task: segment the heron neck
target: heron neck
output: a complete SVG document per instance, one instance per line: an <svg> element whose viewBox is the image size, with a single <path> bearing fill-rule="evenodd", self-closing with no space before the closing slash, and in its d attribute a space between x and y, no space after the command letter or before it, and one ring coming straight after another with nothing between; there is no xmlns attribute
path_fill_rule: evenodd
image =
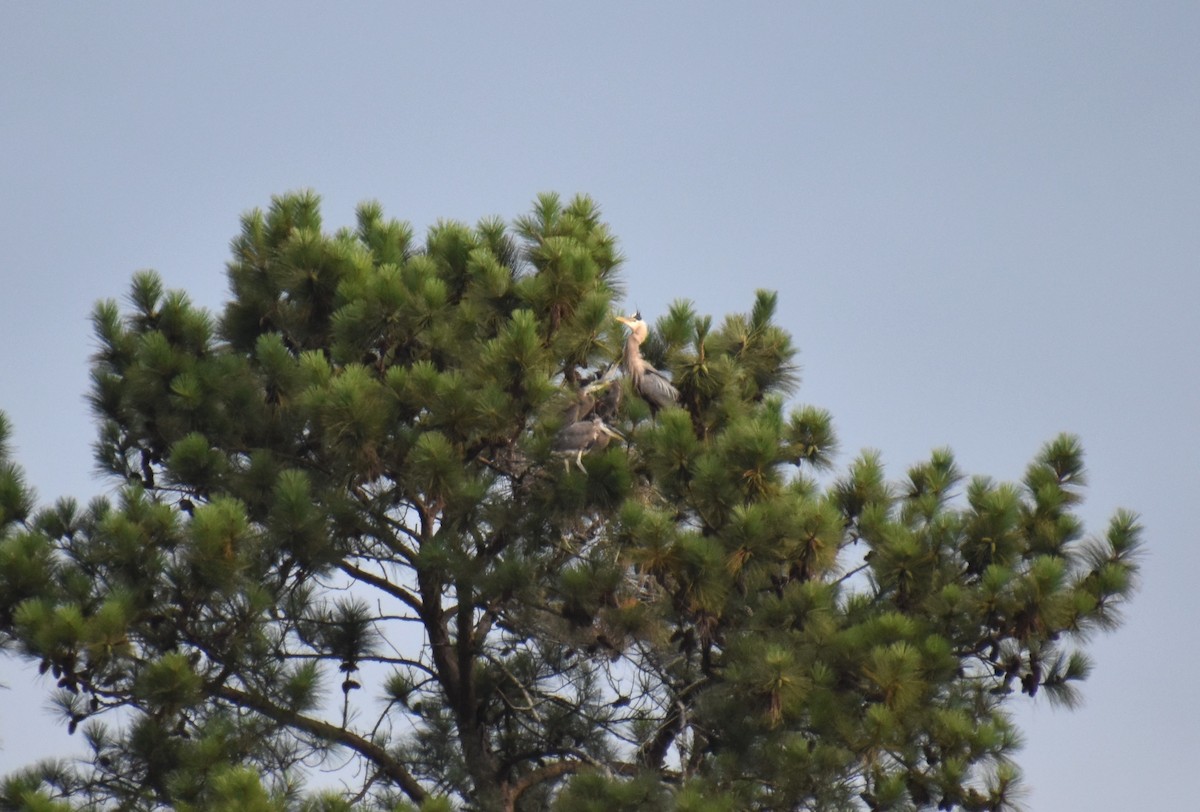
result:
<svg viewBox="0 0 1200 812"><path fill-rule="evenodd" d="M639 345L640 343L632 333L626 339L624 351L624 365L627 373L632 376L636 377L640 377L644 367L644 362L641 357Z"/></svg>

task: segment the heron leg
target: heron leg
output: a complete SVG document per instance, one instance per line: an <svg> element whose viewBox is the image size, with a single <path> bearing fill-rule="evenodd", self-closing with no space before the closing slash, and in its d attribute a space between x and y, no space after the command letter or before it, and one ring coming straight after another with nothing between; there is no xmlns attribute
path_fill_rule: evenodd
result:
<svg viewBox="0 0 1200 812"><path fill-rule="evenodd" d="M576 464L580 471L587 475L587 471L582 462L582 458L583 450L581 450L577 453L576 460Z"/></svg>

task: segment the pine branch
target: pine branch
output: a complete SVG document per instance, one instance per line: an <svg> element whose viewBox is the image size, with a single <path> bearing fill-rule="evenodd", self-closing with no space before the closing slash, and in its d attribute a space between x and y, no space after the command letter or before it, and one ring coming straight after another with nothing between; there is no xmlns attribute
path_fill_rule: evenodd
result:
<svg viewBox="0 0 1200 812"><path fill-rule="evenodd" d="M711 680L703 678L683 688L675 697L674 709L659 726L653 739L641 748L643 753L642 762L645 766L654 769L660 769L670 746L686 726L689 703L697 692Z"/></svg>
<svg viewBox="0 0 1200 812"><path fill-rule="evenodd" d="M259 696L225 685L216 687L217 696L238 706L253 711L281 724L347 747L375 764L383 773L393 780L413 802L420 803L428 798L428 794L411 774L386 749L350 731L320 720L314 719L278 706Z"/></svg>
<svg viewBox="0 0 1200 812"><path fill-rule="evenodd" d="M509 794L509 801L514 807L524 793L533 787L543 782L593 766L583 761L560 761L545 765L524 775L512 785Z"/></svg>
<svg viewBox="0 0 1200 812"><path fill-rule="evenodd" d="M374 586L387 594L400 600L420 616L423 612L421 600L417 596L386 579L372 574L344 561L339 561L337 565L341 570L357 580Z"/></svg>

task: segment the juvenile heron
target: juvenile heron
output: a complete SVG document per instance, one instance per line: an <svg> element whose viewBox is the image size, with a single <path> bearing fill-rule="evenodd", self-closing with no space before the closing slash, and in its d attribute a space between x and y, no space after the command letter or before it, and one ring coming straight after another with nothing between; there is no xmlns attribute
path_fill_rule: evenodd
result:
<svg viewBox="0 0 1200 812"><path fill-rule="evenodd" d="M564 457L564 470L569 470L570 457L574 456L576 466L586 475L586 470L582 462L583 453L606 448L611 438L624 439L623 435L605 424L598 415L594 415L588 420L577 420L566 425L557 433L552 448L554 453Z"/></svg>
<svg viewBox="0 0 1200 812"><path fill-rule="evenodd" d="M630 332L626 340L623 359L624 368L638 394L649 404L653 412L677 403L680 394L667 377L642 358L640 347L648 335L648 327L639 312L630 317L620 316L616 320L629 328Z"/></svg>
<svg viewBox="0 0 1200 812"><path fill-rule="evenodd" d="M596 406L595 396L585 388L577 393L564 411L564 425L569 425L578 422L585 422L589 420Z"/></svg>
<svg viewBox="0 0 1200 812"><path fill-rule="evenodd" d="M616 373L616 363L596 373L595 377L580 389L563 414L566 423L589 419L593 414L600 416L607 424L618 420L618 412L623 388L619 383L619 377Z"/></svg>
<svg viewBox="0 0 1200 812"><path fill-rule="evenodd" d="M620 387L614 385L616 379L609 375L610 370L606 370L602 373L598 373L596 378L580 388L572 397L563 413L564 425L580 421L587 421L595 414L607 421L615 418L620 396Z"/></svg>

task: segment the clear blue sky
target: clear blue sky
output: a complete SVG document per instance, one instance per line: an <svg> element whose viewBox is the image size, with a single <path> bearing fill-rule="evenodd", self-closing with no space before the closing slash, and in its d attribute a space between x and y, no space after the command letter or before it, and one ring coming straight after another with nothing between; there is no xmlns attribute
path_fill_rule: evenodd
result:
<svg viewBox="0 0 1200 812"><path fill-rule="evenodd" d="M865 446L880 449L894 478L936 446L951 445L966 470L1013 480L1043 442L1064 429L1079 433L1090 456L1089 529L1099 532L1115 507L1139 510L1148 531L1143 585L1120 632L1094 642L1097 669L1075 714L1028 702L1018 715L1029 737L1022 759L1032 810L1194 809L1191 777L1200 759L1199 549L1193 503L1200 491L1200 377L1196 316L1200 276L1200 5L1192 2L924 4L539 3L356 3L109 3L5 3L0 14L0 404L15 424L16 455L43 499L92 496L107 487L91 475L92 421L85 405L92 302L124 295L131 272L148 266L210 308L225 301L224 261L241 212L306 186L322 194L327 225L349 224L356 202L373 198L420 230L438 218L517 217L542 190L593 195L622 241L629 302L655 318L678 296L717 316L750 307L755 287L776 288L805 370L797 400L830 409L840 432L843 464ZM51 724L31 671L0 663L0 769L81 745Z"/></svg>

